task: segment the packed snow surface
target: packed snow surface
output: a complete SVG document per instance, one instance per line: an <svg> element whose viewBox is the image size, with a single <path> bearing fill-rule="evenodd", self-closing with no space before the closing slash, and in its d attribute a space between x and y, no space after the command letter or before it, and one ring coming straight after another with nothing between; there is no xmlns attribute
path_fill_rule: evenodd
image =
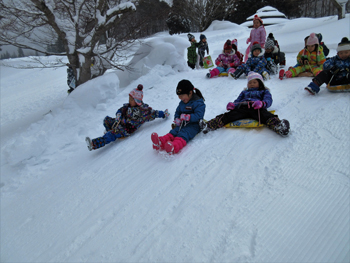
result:
<svg viewBox="0 0 350 263"><path fill-rule="evenodd" d="M198 134L178 155L170 156L153 150L150 138L152 131L164 136L169 131L179 99L175 93L177 82L187 78L204 94L206 106L205 118L210 119L225 111L226 104L235 99L246 85L247 81L243 76L237 80L225 77L206 79L207 69L190 70L186 65L186 55L189 44L186 34L170 36L166 31L143 40L130 62L135 68L133 72L108 71L105 75L89 81L67 96L66 68L52 69L16 69L3 64L17 66L26 63L20 58L1 62L1 262L350 262L350 183L350 93L329 93L323 85L318 96L308 95L304 88L312 78L299 78L280 80L275 75L265 82L272 94L274 101L271 107L281 119L289 119L291 126L290 136L284 138L266 128L252 129L222 129L206 134ZM86 136L93 138L103 135L102 119L106 116L114 116L118 108L128 101L128 93L140 83L144 85L144 101L155 109L162 110L169 109L171 115L168 120L157 119L144 125L129 138L112 143L101 149L89 152L84 141ZM287 67L295 65L297 52L303 48L304 37L314 32L323 34L323 40L331 50L329 56L335 56L337 44L343 36L349 36L350 16L338 21L334 16L315 19L301 18L266 28L267 34L273 32L287 58ZM204 33L207 37L211 56L214 60L220 53L226 40L237 38L239 51L244 52L250 29L232 23L215 21ZM42 57L48 62L56 57Z"/></svg>

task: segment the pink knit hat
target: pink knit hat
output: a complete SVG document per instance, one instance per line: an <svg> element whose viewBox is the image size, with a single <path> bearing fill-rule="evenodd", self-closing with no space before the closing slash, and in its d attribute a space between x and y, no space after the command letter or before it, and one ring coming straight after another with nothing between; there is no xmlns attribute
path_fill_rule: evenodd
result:
<svg viewBox="0 0 350 263"><path fill-rule="evenodd" d="M143 93L143 85L141 84L140 83L137 87L137 89L133 89L129 94L135 101L138 106L142 105Z"/></svg>
<svg viewBox="0 0 350 263"><path fill-rule="evenodd" d="M262 20L258 15L254 15L253 23L255 20L259 20L261 24L262 25L263 25L263 21Z"/></svg>
<svg viewBox="0 0 350 263"><path fill-rule="evenodd" d="M312 45L319 44L319 41L316 35L314 34L316 33L311 33L307 41L307 45Z"/></svg>
<svg viewBox="0 0 350 263"><path fill-rule="evenodd" d="M251 80L255 79L260 80L263 86L265 87L264 83L263 78L260 74L253 71L252 71L248 73L248 82Z"/></svg>

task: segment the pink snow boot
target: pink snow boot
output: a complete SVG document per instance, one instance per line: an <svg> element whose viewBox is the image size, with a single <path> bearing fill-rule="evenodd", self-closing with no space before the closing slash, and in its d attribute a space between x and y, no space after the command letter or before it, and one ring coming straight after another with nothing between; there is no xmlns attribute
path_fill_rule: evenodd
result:
<svg viewBox="0 0 350 263"><path fill-rule="evenodd" d="M214 69L210 71L210 78L212 78L219 75L220 73L220 71L216 68L214 68Z"/></svg>
<svg viewBox="0 0 350 263"><path fill-rule="evenodd" d="M171 141L174 140L174 136L173 135L169 133L163 136L159 137L157 133L152 133L151 138L151 139L153 143L153 149L158 150L164 150L164 147L167 141Z"/></svg>
<svg viewBox="0 0 350 263"><path fill-rule="evenodd" d="M185 140L180 137L175 137L173 141L167 141L164 147L166 152L170 154L174 154L177 153L187 144Z"/></svg>
<svg viewBox="0 0 350 263"><path fill-rule="evenodd" d="M282 80L283 80L285 74L285 70L283 69L282 68L279 72L279 79Z"/></svg>

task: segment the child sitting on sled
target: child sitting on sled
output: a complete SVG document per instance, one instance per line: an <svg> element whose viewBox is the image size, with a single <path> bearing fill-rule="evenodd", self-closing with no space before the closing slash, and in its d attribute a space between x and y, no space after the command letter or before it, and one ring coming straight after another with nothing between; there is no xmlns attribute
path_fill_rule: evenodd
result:
<svg viewBox="0 0 350 263"><path fill-rule="evenodd" d="M250 56L245 64L241 64L234 73L230 73L230 74L233 78L238 79L244 72L247 76L250 71L252 71L258 73L264 77L266 79L270 78L269 77L269 72L266 67L267 66L267 62L264 56L264 53L259 43L257 42L256 41L252 47Z"/></svg>
<svg viewBox="0 0 350 263"><path fill-rule="evenodd" d="M319 47L319 42L317 37L315 33L311 33L309 37L306 40L306 47L298 53L297 57L297 61L299 66L290 68L285 73L283 69L279 72L280 76L282 80L284 75L288 78L296 77L302 73L306 72L310 72L311 76L316 76L322 71L324 62L326 61L323 51L323 49Z"/></svg>
<svg viewBox="0 0 350 263"><path fill-rule="evenodd" d="M253 46L255 42L258 42L263 49L265 47L266 35L266 31L261 18L257 15L255 15L253 21L253 27L250 33L250 37L249 37L246 42L247 44L251 43L250 44L246 50L245 56L245 60L244 61L246 62Z"/></svg>
<svg viewBox="0 0 350 263"><path fill-rule="evenodd" d="M106 116L103 122L103 124L106 129L105 134L101 137L96 138L91 140L89 137L86 137L86 141L89 151L94 150L102 147L117 139L127 137L136 131L143 123L154 120L156 118L161 118L166 119L169 115L168 110L162 111L154 110L142 101L143 97L143 87L140 83L136 88L132 90L129 95L129 103L125 103L116 113L116 118Z"/></svg>
<svg viewBox="0 0 350 263"><path fill-rule="evenodd" d="M267 61L267 69L269 70L270 74L276 74L278 69L277 66L279 65L284 68L286 62L285 59L285 53L280 51L280 48L275 44L277 41L275 42L272 32L271 34L270 32L269 36L266 41L265 46L265 51L264 56Z"/></svg>
<svg viewBox="0 0 350 263"><path fill-rule="evenodd" d="M221 73L225 72L230 73L232 73L237 69L235 68L241 64L241 62L239 58L236 54L234 49L233 48L230 40L227 40L224 45L224 49L222 55L221 53L215 61L215 64L218 66L205 75L209 78L211 78L217 76Z"/></svg>
<svg viewBox="0 0 350 263"><path fill-rule="evenodd" d="M317 94L320 90L320 86L325 83L332 85L339 85L350 84L350 42L348 38L344 37L338 45L337 50L337 55L333 57L328 59L323 65L323 71L320 72L305 89L311 94L313 95Z"/></svg>
<svg viewBox="0 0 350 263"><path fill-rule="evenodd" d="M284 136L288 135L290 127L288 120L280 120L277 115L273 114L266 109L272 105L272 96L268 88L265 87L263 79L261 75L255 72L250 72L248 75L248 83L247 88L243 90L234 102L229 102L226 108L228 112L219 115L207 122L206 123L202 122L202 129L205 134L209 132L223 127L227 124L231 122L247 118L251 118L258 121L274 131L278 134Z"/></svg>
<svg viewBox="0 0 350 263"><path fill-rule="evenodd" d="M175 128L165 135L159 137L157 133L152 133L151 138L153 145L153 149L158 150L164 150L170 154L178 153L184 146L200 132L199 122L203 119L205 111L204 99L200 91L196 88L193 85L189 80L182 80L177 84L176 93L181 101L180 102L176 110L174 118Z"/></svg>

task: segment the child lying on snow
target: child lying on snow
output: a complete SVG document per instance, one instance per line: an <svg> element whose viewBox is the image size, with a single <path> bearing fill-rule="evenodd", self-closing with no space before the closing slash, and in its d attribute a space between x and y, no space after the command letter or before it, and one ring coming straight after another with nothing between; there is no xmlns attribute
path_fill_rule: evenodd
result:
<svg viewBox="0 0 350 263"><path fill-rule="evenodd" d="M314 95L320 91L320 86L325 83L332 85L339 85L350 84L350 42L348 38L344 37L338 45L337 50L337 55L333 57L328 59L323 65L323 71L320 72L305 89L311 94Z"/></svg>
<svg viewBox="0 0 350 263"><path fill-rule="evenodd" d="M278 134L284 136L288 135L290 127L288 120L280 120L277 115L271 113L266 109L272 105L272 97L269 89L265 87L262 76L259 74L251 71L248 75L248 87L242 91L236 100L228 103L226 108L228 112L219 115L206 123L202 122L201 124L204 134L222 127L231 122L247 118L251 118L258 121L274 131Z"/></svg>
<svg viewBox="0 0 350 263"><path fill-rule="evenodd" d="M168 110L162 111L154 110L142 101L143 97L143 87L140 83L136 88L132 90L129 95L129 103L124 104L116 113L116 118L106 116L103 122L103 124L106 129L106 131L103 137L99 137L91 140L89 137L86 137L86 141L89 151L94 150L102 147L119 138L128 137L138 129L143 123L154 120L156 118L161 118L166 119L169 115Z"/></svg>

